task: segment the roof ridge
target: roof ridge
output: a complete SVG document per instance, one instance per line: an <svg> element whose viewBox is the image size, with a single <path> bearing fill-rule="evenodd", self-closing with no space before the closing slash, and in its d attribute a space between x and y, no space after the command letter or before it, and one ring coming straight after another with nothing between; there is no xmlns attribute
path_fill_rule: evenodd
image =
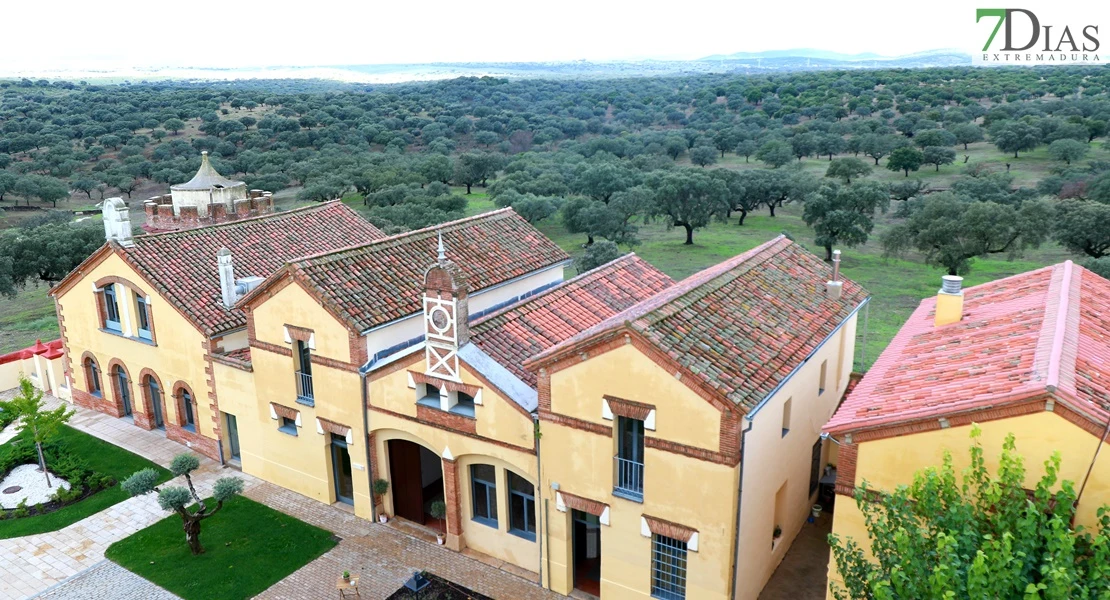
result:
<svg viewBox="0 0 1110 600"><path fill-rule="evenodd" d="M501 209L446 222L415 230L401 233L371 241L359 243L329 251L320 252L298 257L287 262L292 263L298 263L373 247L385 246L403 239L416 237L438 231L450 230L454 231L466 224L473 222L505 217L515 213L511 207Z"/></svg>
<svg viewBox="0 0 1110 600"><path fill-rule="evenodd" d="M555 292L563 290L586 279L610 272L615 269L618 263L627 262L639 257L633 252L629 252L613 260L561 282L557 285L508 305L486 315L481 316L471 324L472 329L506 313L541 300L549 299ZM640 259L643 263L653 266L645 260Z"/></svg>
<svg viewBox="0 0 1110 600"><path fill-rule="evenodd" d="M351 210L340 200L336 199L302 207L295 208L222 223L218 223L185 229L151 233L135 236L133 240L148 240L154 238L163 238L178 235L183 235L207 232L215 229L232 227L264 220L281 218L296 214L321 210L337 204ZM350 211L357 215L357 211Z"/></svg>
<svg viewBox="0 0 1110 600"><path fill-rule="evenodd" d="M697 289L703 284L722 276L742 264L777 245L781 245L780 250L789 247L794 243L781 233L780 235L749 250L696 273L614 315L530 358L527 362L533 364L558 354L567 348L572 347L619 324L633 320L628 317L636 313L637 319Z"/></svg>
<svg viewBox="0 0 1110 600"><path fill-rule="evenodd" d="M1079 290L1075 290L1075 284L1079 282L1079 277L1075 277L1075 269L1072 260L1067 260L1063 265L1060 283L1058 302L1055 306L1052 341L1047 370L1046 387L1049 391L1056 391L1060 386L1061 378L1071 379L1074 385L1074 378L1068 378L1068 373L1061 373L1064 366L1067 337L1073 321L1071 313L1077 313L1080 299L1076 297L1073 302L1071 297L1073 293L1079 294ZM1049 307L1054 305L1046 304L1046 316L1041 327L1047 327L1049 322L1048 313ZM1071 375L1074 375L1074 355L1071 355Z"/></svg>

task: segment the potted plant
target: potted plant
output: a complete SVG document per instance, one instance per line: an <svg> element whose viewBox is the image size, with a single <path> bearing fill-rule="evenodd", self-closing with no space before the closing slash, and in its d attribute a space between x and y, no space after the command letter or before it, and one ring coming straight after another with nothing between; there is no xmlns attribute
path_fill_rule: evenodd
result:
<svg viewBox="0 0 1110 600"><path fill-rule="evenodd" d="M375 505L379 505L383 504L383 496L388 491L389 483L386 479L375 479L372 484L372 492L375 498ZM379 521L384 524L388 521L388 516L384 510L379 512Z"/></svg>
<svg viewBox="0 0 1110 600"><path fill-rule="evenodd" d="M342 575L344 581L349 582L350 580L350 572L345 570Z"/></svg>
<svg viewBox="0 0 1110 600"><path fill-rule="evenodd" d="M432 517L441 520L445 518L446 512L446 504L442 501L434 501L430 507L430 513ZM441 532L437 532L437 542L442 546L445 542L445 534Z"/></svg>

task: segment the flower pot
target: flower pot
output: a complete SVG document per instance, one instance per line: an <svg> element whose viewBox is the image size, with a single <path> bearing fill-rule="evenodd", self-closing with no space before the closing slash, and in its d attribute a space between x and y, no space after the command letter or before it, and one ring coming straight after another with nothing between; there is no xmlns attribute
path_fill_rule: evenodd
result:
<svg viewBox="0 0 1110 600"><path fill-rule="evenodd" d="M379 517L379 522L383 524L387 523L389 519L388 515L384 513L380 513L378 519Z"/></svg>
<svg viewBox="0 0 1110 600"><path fill-rule="evenodd" d="M440 545L444 545L446 540L445 535L441 533L437 533L437 543Z"/></svg>

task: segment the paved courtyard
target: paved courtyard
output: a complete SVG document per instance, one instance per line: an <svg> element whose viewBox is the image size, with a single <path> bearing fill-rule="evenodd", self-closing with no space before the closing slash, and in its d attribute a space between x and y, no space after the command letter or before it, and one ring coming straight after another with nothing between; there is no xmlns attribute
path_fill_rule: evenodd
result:
<svg viewBox="0 0 1110 600"><path fill-rule="evenodd" d="M345 570L361 574L360 591L363 598L384 598L396 591L415 570L426 570L495 598L537 600L563 598L510 571L510 567L456 553L390 526L372 523L339 508L329 506L250 476L237 473L247 483L244 495L336 534L342 541L330 551L279 582L258 597L271 599L315 599L335 596L336 577ZM167 516L152 495L127 500L58 531L0 541L0 598L98 599L134 599L172 600L175 596L103 558L105 549L112 543ZM166 439L161 432L140 430L129 422L75 406L77 413L70 424L74 427L167 466L173 456L188 449ZM204 458L193 479L200 494L208 494L215 479L229 471ZM50 397L51 406L60 402ZM11 397L7 391L0 398Z"/></svg>
<svg viewBox="0 0 1110 600"><path fill-rule="evenodd" d="M830 550L827 541L832 525L832 515L825 511L815 524L806 523L801 530L784 558L759 596L759 600L823 600L826 596L827 572ZM837 500L846 501L842 498Z"/></svg>

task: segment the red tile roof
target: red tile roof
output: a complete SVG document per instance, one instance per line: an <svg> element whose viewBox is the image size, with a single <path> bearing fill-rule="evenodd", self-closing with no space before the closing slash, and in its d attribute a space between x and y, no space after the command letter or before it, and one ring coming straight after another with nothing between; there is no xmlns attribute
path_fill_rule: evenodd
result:
<svg viewBox="0 0 1110 600"><path fill-rule="evenodd" d="M235 360L249 363L251 360L251 347L244 347L244 348L228 351L222 355Z"/></svg>
<svg viewBox="0 0 1110 600"><path fill-rule="evenodd" d="M624 327L641 334L684 369L734 403L749 410L755 407L836 329L867 297L867 292L853 281L845 280L840 300L827 299L824 290L832 268L804 249L782 236L694 275L533 357L525 365L530 371Z"/></svg>
<svg viewBox="0 0 1110 600"><path fill-rule="evenodd" d="M442 234L448 259L456 263L467 277L471 294L564 262L570 258L563 250L510 209L504 209L375 241L371 243L301 258L286 266L297 280L313 289L324 305L362 331L421 311L423 273L436 260L438 235ZM241 302L251 302L249 296Z"/></svg>
<svg viewBox="0 0 1110 600"><path fill-rule="evenodd" d="M1048 393L1099 423L1110 415L1110 328L1110 282L1069 262L964 289L964 317L960 322L938 327L934 326L936 298L925 298L825 428L828 432L839 434L1000 406Z"/></svg>
<svg viewBox="0 0 1110 600"><path fill-rule="evenodd" d="M522 367L526 359L673 285L672 279L634 254L628 254L541 293L474 321L471 325L471 339L486 353L531 387L536 388L536 375Z"/></svg>
<svg viewBox="0 0 1110 600"><path fill-rule="evenodd" d="M385 235L342 202L334 201L317 205L229 223L173 232L136 236L132 247L117 247L117 252L151 282L164 298L175 305L207 335L246 326L245 314L237 308L228 309L223 306L215 254L223 247L231 249L236 277L268 276L289 260L314 253L349 246L352 242L379 239Z"/></svg>

